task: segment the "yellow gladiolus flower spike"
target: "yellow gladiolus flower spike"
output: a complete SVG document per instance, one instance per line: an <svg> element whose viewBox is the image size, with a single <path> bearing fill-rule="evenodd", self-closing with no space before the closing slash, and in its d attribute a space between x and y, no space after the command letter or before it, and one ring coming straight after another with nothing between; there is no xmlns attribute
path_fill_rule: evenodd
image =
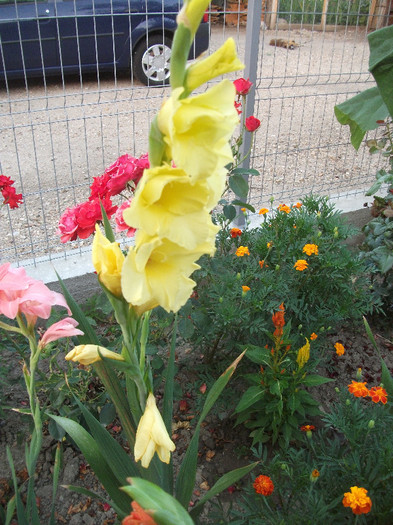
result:
<svg viewBox="0 0 393 525"><path fill-rule="evenodd" d="M153 393L149 393L144 414L141 418L137 430L134 451L135 461L141 460L141 465L147 469L156 451L162 462L169 463L170 459L170 452L173 452L176 448L169 436L160 413L157 408Z"/></svg>
<svg viewBox="0 0 393 525"><path fill-rule="evenodd" d="M117 296L121 296L121 272L125 257L124 256L118 244L114 242L110 242L102 233L98 225L96 225L92 249L92 258L93 264L97 272L99 279L110 292Z"/></svg>
<svg viewBox="0 0 393 525"><path fill-rule="evenodd" d="M214 241L214 236L206 242L191 250L187 250L178 245L157 236L151 237L141 230L137 232L135 248L130 248L124 263L122 274L122 292L125 299L130 303L137 306L155 301L167 311L177 312L190 296L195 283L189 276L199 267L195 262L204 253L213 254L215 250Z"/></svg>
<svg viewBox="0 0 393 525"><path fill-rule="evenodd" d="M204 13L209 6L210 0L185 0L184 4L177 17L177 21L178 25L182 24L186 27L190 29L192 36L194 36L198 28Z"/></svg>
<svg viewBox="0 0 393 525"><path fill-rule="evenodd" d="M175 165L189 174L193 182L200 179L205 179L233 161L232 153L229 141L238 122L238 116L233 103L235 96L235 88L232 82L227 79L208 89L205 93L179 100L184 88L173 89L171 97L164 103L158 115L158 127L163 134L166 145L166 156L174 161Z"/></svg>
<svg viewBox="0 0 393 525"><path fill-rule="evenodd" d="M130 207L124 211L123 216L126 223L144 231L151 236L157 235L179 245L184 248L192 250L208 238L212 238L218 231L220 227L213 225L209 211L206 206L210 199L209 185L204 181L192 183L189 177L183 170L165 165L145 171L144 176L140 182Z"/></svg>
<svg viewBox="0 0 393 525"><path fill-rule="evenodd" d="M235 41L230 37L222 46L211 55L205 58L196 61L190 65L186 72L186 82L185 87L188 92L190 92L206 82L216 77L224 74L242 69L244 69L244 65L237 56Z"/></svg>
<svg viewBox="0 0 393 525"><path fill-rule="evenodd" d="M77 346L66 355L65 359L69 361L78 362L83 365L89 365L101 360L101 358L98 352L99 351L103 357L120 361L124 361L124 358L120 355L105 348L97 345L91 344L81 345Z"/></svg>

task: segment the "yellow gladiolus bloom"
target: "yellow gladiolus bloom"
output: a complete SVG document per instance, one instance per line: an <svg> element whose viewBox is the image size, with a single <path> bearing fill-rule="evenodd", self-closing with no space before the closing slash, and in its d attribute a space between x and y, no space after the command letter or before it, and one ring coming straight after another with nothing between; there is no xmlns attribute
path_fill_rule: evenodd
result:
<svg viewBox="0 0 393 525"><path fill-rule="evenodd" d="M140 182L130 207L124 211L123 216L126 223L135 228L142 230L151 236L157 235L179 245L184 248L192 250L208 238L212 238L218 231L220 227L213 225L209 211L206 206L210 199L209 187L205 180L192 183L188 175L183 170L165 165L144 171L144 175Z"/></svg>
<svg viewBox="0 0 393 525"><path fill-rule="evenodd" d="M93 264L97 272L99 279L110 292L117 296L121 296L121 272L125 257L124 256L118 244L114 242L110 242L102 233L98 225L96 225L92 249L92 258Z"/></svg>
<svg viewBox="0 0 393 525"><path fill-rule="evenodd" d="M186 0L182 8L177 17L177 23L178 25L182 24L186 27L190 29L192 36L194 36L198 28L204 13L208 7L210 0Z"/></svg>
<svg viewBox="0 0 393 525"><path fill-rule="evenodd" d="M135 461L141 460L141 465L147 469L156 451L162 462L169 463L170 459L170 452L173 452L176 448L169 436L160 413L157 408L153 393L149 393L144 414L141 418L137 430L134 451Z"/></svg>
<svg viewBox="0 0 393 525"><path fill-rule="evenodd" d="M133 305L138 306L155 301L167 311L177 312L189 298L195 283L189 276L199 267L195 262L204 253L213 254L215 250L214 237L192 250L188 250L166 239L157 236L151 237L141 230L137 232L135 248L130 248L124 263L122 274L122 292L125 299Z"/></svg>
<svg viewBox="0 0 393 525"><path fill-rule="evenodd" d="M310 344L308 339L306 337L306 344L298 350L297 361L300 370L308 361L310 357Z"/></svg>
<svg viewBox="0 0 393 525"><path fill-rule="evenodd" d="M89 365L96 362L101 360L101 358L98 352L99 351L103 357L120 361L124 361L124 358L120 355L103 347L97 345L91 344L81 345L77 346L66 355L65 359L69 361L78 362L84 365Z"/></svg>
<svg viewBox="0 0 393 525"><path fill-rule="evenodd" d="M186 171L191 177L193 182L200 179L205 179L233 161L232 153L229 141L238 122L238 116L233 103L235 96L235 86L228 80L224 80L209 89L204 93L183 99L178 99L183 92L183 87L173 90L171 97L164 103L158 115L158 127L163 134L166 147L166 157L173 160L176 166Z"/></svg>
<svg viewBox="0 0 393 525"><path fill-rule="evenodd" d="M221 47L208 57L196 61L190 65L186 72L186 82L185 87L189 93L204 83L216 77L224 74L242 69L245 67L237 56L235 41L230 37Z"/></svg>

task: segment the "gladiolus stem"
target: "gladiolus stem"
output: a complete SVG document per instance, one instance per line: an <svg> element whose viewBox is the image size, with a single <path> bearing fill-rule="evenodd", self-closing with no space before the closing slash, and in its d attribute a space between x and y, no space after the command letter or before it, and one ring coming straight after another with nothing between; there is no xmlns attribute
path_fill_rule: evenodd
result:
<svg viewBox="0 0 393 525"><path fill-rule="evenodd" d="M149 323L151 311L147 311L144 315L142 323L142 327L140 341L140 355L139 359L140 363L140 368L142 375L144 374L145 364L146 345L149 333Z"/></svg>
<svg viewBox="0 0 393 525"><path fill-rule="evenodd" d="M98 361L94 363L95 369L106 390L107 390L116 408L116 410L127 438L130 447L134 447L135 443L135 428L132 423L131 415L125 394L121 388L118 380L113 371L106 366L103 361Z"/></svg>
<svg viewBox="0 0 393 525"><path fill-rule="evenodd" d="M171 56L171 72L170 81L172 90L184 86L186 65L192 41L192 37L190 29L186 27L181 23L177 27L172 45Z"/></svg>
<svg viewBox="0 0 393 525"><path fill-rule="evenodd" d="M23 334L23 331L19 328L0 321L0 328L1 328L7 331L17 332L18 333Z"/></svg>

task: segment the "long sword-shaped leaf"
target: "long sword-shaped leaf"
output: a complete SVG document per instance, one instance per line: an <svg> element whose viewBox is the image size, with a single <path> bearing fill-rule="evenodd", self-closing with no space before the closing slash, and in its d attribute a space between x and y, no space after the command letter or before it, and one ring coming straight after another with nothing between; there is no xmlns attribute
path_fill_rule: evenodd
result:
<svg viewBox="0 0 393 525"><path fill-rule="evenodd" d="M128 477L133 476L138 476L141 474L136 465L121 446L99 422L79 400L75 395L74 398L82 413L89 427L90 431L99 447L101 451L105 451L106 460L121 485L125 484Z"/></svg>
<svg viewBox="0 0 393 525"><path fill-rule="evenodd" d="M161 515L166 519L172 515L172 522L168 521L162 523L170 523L173 525L192 525L193 522L188 513L177 500L155 484L141 478L129 478L128 481L131 484L122 488L122 490L138 503L143 509L151 511L164 511L166 515ZM156 522L156 517L153 512L153 517Z"/></svg>
<svg viewBox="0 0 393 525"><path fill-rule="evenodd" d="M10 466L13 483L15 492L16 506L18 522L18 525L29 525L28 521L19 491L18 486L14 465L12 455L9 447L7 445L6 452L7 458Z"/></svg>
<svg viewBox="0 0 393 525"><path fill-rule="evenodd" d="M225 387L235 370L237 365L243 356L245 352L243 352L218 379L213 385L207 396L202 412L197 424L192 438L180 468L176 483L176 498L186 509L191 499L195 481L197 463L198 447L200 428L203 421L211 409Z"/></svg>
<svg viewBox="0 0 393 525"><path fill-rule="evenodd" d="M64 283L57 272L56 273L58 279L67 303L72 312L73 316L79 324L79 328L84 332L84 336L76 336L79 343L82 344L95 344L100 345L100 342L96 334L91 325L84 314L82 310L68 290Z"/></svg>
<svg viewBox="0 0 393 525"><path fill-rule="evenodd" d="M202 510L205 503L215 496L223 491L253 470L260 462L255 462L251 464L244 467L239 468L224 474L190 511L190 514L194 520L197 518Z"/></svg>
<svg viewBox="0 0 393 525"><path fill-rule="evenodd" d="M50 415L71 437L76 443L82 452L84 456L96 475L103 485L112 499L122 512L124 516L129 513L130 505L130 500L119 488L119 483L116 477L99 448L94 439L83 427L73 420L58 416Z"/></svg>

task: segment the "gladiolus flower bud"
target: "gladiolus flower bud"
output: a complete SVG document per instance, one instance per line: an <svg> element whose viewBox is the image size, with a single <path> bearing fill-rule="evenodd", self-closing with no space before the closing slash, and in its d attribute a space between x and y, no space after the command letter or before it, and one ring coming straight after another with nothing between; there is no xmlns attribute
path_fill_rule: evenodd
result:
<svg viewBox="0 0 393 525"><path fill-rule="evenodd" d="M65 358L66 360L70 360L81 363L83 365L89 365L101 360L101 358L98 352L105 358L121 361L124 361L124 358L120 355L105 348L97 345L91 344L81 345L77 346L66 355Z"/></svg>

